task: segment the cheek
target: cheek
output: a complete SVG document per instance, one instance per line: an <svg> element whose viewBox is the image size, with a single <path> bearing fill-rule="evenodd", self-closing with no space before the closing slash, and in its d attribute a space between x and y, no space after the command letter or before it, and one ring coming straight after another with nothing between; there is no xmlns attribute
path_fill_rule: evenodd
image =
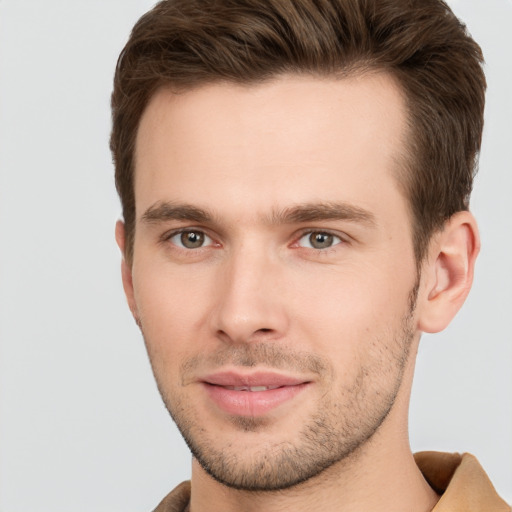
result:
<svg viewBox="0 0 512 512"><path fill-rule="evenodd" d="M377 340L390 340L386 343L393 343L396 331L401 332L404 316L408 313L409 295L415 281L409 272L385 271L386 262L382 260L379 264L368 264L336 269L325 269L321 272L306 274L296 281L297 294L290 314L297 319L293 324L299 339L306 332L310 350L321 351L344 366L368 351L373 350Z"/></svg>
<svg viewBox="0 0 512 512"><path fill-rule="evenodd" d="M181 269L176 270L171 267L157 264L136 266L133 279L135 298L148 350L154 355L157 360L166 364L176 362L190 354L196 354L197 350L201 350L205 340L205 336L200 334L205 327L208 316L208 310L212 295L211 282L204 273L199 273L193 269L189 269L185 272Z"/></svg>
<svg viewBox="0 0 512 512"><path fill-rule="evenodd" d="M387 333L398 329L407 310L409 293L414 281L409 272L395 268L395 259L380 256L359 258L341 265L317 264L290 265L283 262L271 283L272 289L268 294L259 294L259 299L267 297L288 319L288 331L281 333L284 342L301 350L309 351L329 358L345 368L372 349L371 344L380 339L390 337ZM175 366L180 361L204 351L212 351L215 335L211 330L211 314L223 301L223 294L228 293L219 267L204 265L170 265L153 257L141 258L134 262L133 282L136 302L149 351L158 364Z"/></svg>

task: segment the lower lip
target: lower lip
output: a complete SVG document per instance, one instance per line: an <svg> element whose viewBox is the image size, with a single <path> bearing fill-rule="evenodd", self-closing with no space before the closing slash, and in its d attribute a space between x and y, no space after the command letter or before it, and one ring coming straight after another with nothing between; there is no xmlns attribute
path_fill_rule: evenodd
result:
<svg viewBox="0 0 512 512"><path fill-rule="evenodd" d="M238 391L225 388L221 386L203 383L203 385L210 397L217 406L225 412L232 415L251 417L261 416L289 401L293 399L307 387L310 383L304 383L291 386L285 386L270 390L262 391Z"/></svg>

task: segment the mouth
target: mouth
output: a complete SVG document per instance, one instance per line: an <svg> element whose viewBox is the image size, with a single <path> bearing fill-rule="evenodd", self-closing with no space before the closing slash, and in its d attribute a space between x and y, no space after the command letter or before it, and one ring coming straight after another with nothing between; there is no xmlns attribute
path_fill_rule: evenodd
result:
<svg viewBox="0 0 512 512"><path fill-rule="evenodd" d="M210 375L200 381L209 399L217 408L230 415L250 417L258 417L291 403L307 388L311 385L311 381L272 372L260 372L248 374L233 372L223 372Z"/></svg>
<svg viewBox="0 0 512 512"><path fill-rule="evenodd" d="M221 386L225 389L236 391L241 391L258 392L271 390L275 389L278 389L282 386Z"/></svg>

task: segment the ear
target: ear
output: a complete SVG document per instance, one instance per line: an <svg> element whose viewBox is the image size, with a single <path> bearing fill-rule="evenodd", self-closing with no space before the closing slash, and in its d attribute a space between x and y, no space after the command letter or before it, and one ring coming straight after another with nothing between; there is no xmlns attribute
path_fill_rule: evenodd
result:
<svg viewBox="0 0 512 512"><path fill-rule="evenodd" d="M126 298L131 312L134 318L136 323L140 326L139 316L135 301L131 266L126 262L125 255L125 228L124 223L120 220L116 221L115 236L117 244L122 254L121 270L123 286Z"/></svg>
<svg viewBox="0 0 512 512"><path fill-rule="evenodd" d="M472 214L466 210L455 214L446 222L444 229L433 237L431 243L427 260L422 269L422 276L424 280L422 294L422 306L419 312L418 324L421 331L431 333L438 332L444 329L454 317L464 302L472 286L475 262L480 248L480 240L476 222Z"/></svg>

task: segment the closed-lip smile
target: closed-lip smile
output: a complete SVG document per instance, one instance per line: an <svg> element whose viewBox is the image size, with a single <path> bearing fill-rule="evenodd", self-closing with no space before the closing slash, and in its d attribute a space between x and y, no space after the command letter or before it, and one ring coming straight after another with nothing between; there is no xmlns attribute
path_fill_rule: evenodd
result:
<svg viewBox="0 0 512 512"><path fill-rule="evenodd" d="M285 403L290 401L310 385L311 381L270 371L259 371L250 373L231 371L224 371L210 374L199 380L209 397L218 408L231 415L242 416L261 416Z"/></svg>

